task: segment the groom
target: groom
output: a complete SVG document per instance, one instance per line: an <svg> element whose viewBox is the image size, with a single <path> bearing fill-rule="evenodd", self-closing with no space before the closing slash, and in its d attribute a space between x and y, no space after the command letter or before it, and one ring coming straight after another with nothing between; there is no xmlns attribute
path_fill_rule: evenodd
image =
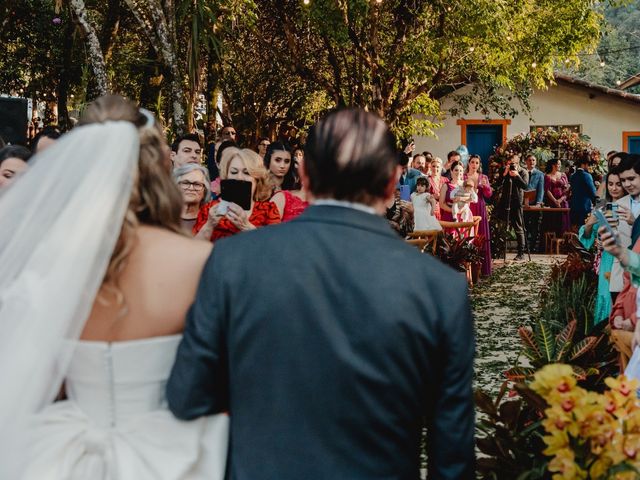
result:
<svg viewBox="0 0 640 480"><path fill-rule="evenodd" d="M331 113L313 128L307 143L301 180L312 197L312 206L296 220L273 228L268 227L218 242L204 270L194 305L188 315L186 328L167 387L168 406L177 417L185 420L229 410L231 427L227 477L234 480L395 479L419 479L421 429L428 428L428 473L432 479L470 479L474 477L474 410L472 396L473 329L465 277L401 241L384 220L385 206L392 199L399 172L394 139L382 120L370 113L354 109Z"/></svg>

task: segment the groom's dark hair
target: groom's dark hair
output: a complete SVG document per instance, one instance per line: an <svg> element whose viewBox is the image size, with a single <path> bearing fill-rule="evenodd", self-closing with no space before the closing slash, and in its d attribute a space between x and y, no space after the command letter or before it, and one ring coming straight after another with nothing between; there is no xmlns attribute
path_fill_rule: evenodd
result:
<svg viewBox="0 0 640 480"><path fill-rule="evenodd" d="M385 198L388 184L395 174L398 163L398 153L395 147L395 140L384 121L374 114L360 109L346 109L332 112L312 127L305 148L305 159L304 168L308 177L310 189L315 198L327 198L369 204L381 198Z"/></svg>

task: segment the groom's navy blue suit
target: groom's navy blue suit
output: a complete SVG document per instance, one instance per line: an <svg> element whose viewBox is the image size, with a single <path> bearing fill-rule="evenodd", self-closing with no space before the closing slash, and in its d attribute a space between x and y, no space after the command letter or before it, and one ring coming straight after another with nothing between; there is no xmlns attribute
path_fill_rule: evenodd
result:
<svg viewBox="0 0 640 480"><path fill-rule="evenodd" d="M474 477L474 411L471 392L474 338L465 277L404 243L381 217L349 208L336 206L312 206L296 221L241 234L217 243L205 267L194 305L191 309L167 391L170 408L178 418L189 419L226 410L230 411L231 429L227 477L234 480L301 480L418 479L420 434L424 418L428 431L429 478L438 479L470 479Z"/></svg>

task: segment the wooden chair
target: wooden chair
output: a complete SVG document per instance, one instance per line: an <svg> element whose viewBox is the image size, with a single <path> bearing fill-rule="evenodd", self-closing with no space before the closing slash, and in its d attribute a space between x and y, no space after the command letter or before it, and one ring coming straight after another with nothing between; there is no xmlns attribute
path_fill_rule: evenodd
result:
<svg viewBox="0 0 640 480"><path fill-rule="evenodd" d="M423 254L429 245L430 241L427 239L418 238L416 239L406 239L405 242L411 245L413 245L417 247Z"/></svg>
<svg viewBox="0 0 640 480"><path fill-rule="evenodd" d="M556 236L555 232L545 232L545 253L548 254L553 252L552 247L552 243Z"/></svg>
<svg viewBox="0 0 640 480"><path fill-rule="evenodd" d="M459 236L463 236L463 234L468 234L468 236L475 236L478 230L478 227L481 220L481 216L473 216L474 220L471 222L456 222L446 221L440 220L439 222L443 229L454 230Z"/></svg>
<svg viewBox="0 0 640 480"><path fill-rule="evenodd" d="M408 234L407 243L417 246L422 252L426 251L429 246L431 249L431 253L435 255L437 248L437 241L439 234L440 236L441 231L437 230L421 230L419 231L415 231Z"/></svg>
<svg viewBox="0 0 640 480"><path fill-rule="evenodd" d="M555 253L556 255L560 255L560 250L561 248L564 244L566 239L562 238L554 237L551 241L551 253Z"/></svg>

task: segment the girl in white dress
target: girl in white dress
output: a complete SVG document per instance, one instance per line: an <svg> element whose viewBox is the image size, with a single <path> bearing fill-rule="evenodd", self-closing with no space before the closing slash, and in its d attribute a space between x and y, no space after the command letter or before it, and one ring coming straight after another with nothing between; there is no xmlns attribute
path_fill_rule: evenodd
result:
<svg viewBox="0 0 640 480"><path fill-rule="evenodd" d="M431 194L427 192L428 185L428 181L427 177L421 177L416 180L416 191L410 195L414 210L414 231L429 230L441 230L442 228L440 224L434 215L435 208L437 203L435 198Z"/></svg>
<svg viewBox="0 0 640 480"><path fill-rule="evenodd" d="M209 243L188 238L181 229L182 198L170 175L170 152L161 130L150 113L117 96L105 96L87 108L80 125L35 159L35 165L0 198L0 217L10 225L14 241L0 230L0 263L7 267L0 274L0 322L8 332L0 338L0 381L4 388L0 401L0 437L0 478L64 480L219 480L224 478L229 417L221 414L190 422L177 421L167 410L164 389L181 335L185 315L195 296L196 285L211 248ZM34 202L14 216L15 205L36 192ZM53 402L65 381L61 401Z"/></svg>

